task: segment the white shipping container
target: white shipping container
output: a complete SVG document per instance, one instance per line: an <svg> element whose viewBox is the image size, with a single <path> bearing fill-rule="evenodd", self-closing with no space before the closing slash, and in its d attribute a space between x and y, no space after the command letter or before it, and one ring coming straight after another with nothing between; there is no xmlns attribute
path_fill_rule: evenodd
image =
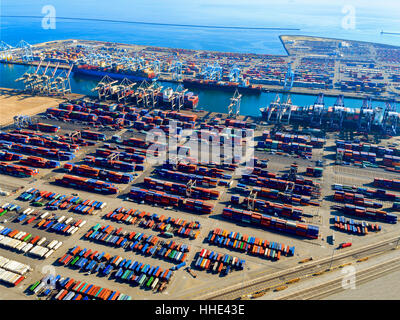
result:
<svg viewBox="0 0 400 320"><path fill-rule="evenodd" d="M74 227L72 231L71 230L71 235L75 233L76 233L76 230L77 232L79 228L78 227Z"/></svg>
<svg viewBox="0 0 400 320"><path fill-rule="evenodd" d="M60 291L59 292L55 297L56 300L64 293L65 289L63 289Z"/></svg>
<svg viewBox="0 0 400 320"><path fill-rule="evenodd" d="M53 249L55 251L59 249L63 243L60 241L60 243L59 241Z"/></svg>
<svg viewBox="0 0 400 320"><path fill-rule="evenodd" d="M43 213L40 217L42 219L46 218L49 214L49 212L47 212Z"/></svg>
<svg viewBox="0 0 400 320"><path fill-rule="evenodd" d="M69 218L65 221L65 224L67 225L74 219L71 217Z"/></svg>
<svg viewBox="0 0 400 320"><path fill-rule="evenodd" d="M29 211L30 213L30 208L28 208L24 210L23 213L24 214L28 214Z"/></svg>
<svg viewBox="0 0 400 320"><path fill-rule="evenodd" d="M71 293L70 291L67 295L66 294L62 300L71 300L72 298L75 294L75 293L71 291Z"/></svg>
<svg viewBox="0 0 400 320"><path fill-rule="evenodd" d="M64 216L62 216L56 221L60 223L64 221L66 217Z"/></svg>
<svg viewBox="0 0 400 320"><path fill-rule="evenodd" d="M44 256L44 258L47 258L54 253L54 250L49 250Z"/></svg>
<svg viewBox="0 0 400 320"><path fill-rule="evenodd" d="M42 257L50 250L44 247L38 246L36 246L32 248L29 252L31 254L37 256Z"/></svg>
<svg viewBox="0 0 400 320"><path fill-rule="evenodd" d="M44 243L45 240L46 242L46 238L44 236L43 238L39 240L36 244L38 246L39 246Z"/></svg>
<svg viewBox="0 0 400 320"><path fill-rule="evenodd" d="M0 268L4 266L4 265L10 260L2 256L0 256Z"/></svg>
<svg viewBox="0 0 400 320"><path fill-rule="evenodd" d="M153 282L151 286L152 289L154 289L158 283L159 279L157 277Z"/></svg>
<svg viewBox="0 0 400 320"><path fill-rule="evenodd" d="M0 226L0 231L2 231L5 227L4 226Z"/></svg>
<svg viewBox="0 0 400 320"><path fill-rule="evenodd" d="M27 244L28 243L22 242L15 248L19 251L23 251L22 250Z"/></svg>
<svg viewBox="0 0 400 320"><path fill-rule="evenodd" d="M105 201L104 204L103 202L100 206L100 209L103 209L106 205Z"/></svg>
<svg viewBox="0 0 400 320"><path fill-rule="evenodd" d="M7 270L18 274L23 275L30 270L30 268L29 266L19 262L12 260L5 265L4 266L3 268Z"/></svg>
<svg viewBox="0 0 400 320"><path fill-rule="evenodd" d="M42 282L34 289L34 293L36 294L46 285L44 284L46 283Z"/></svg>
<svg viewBox="0 0 400 320"><path fill-rule="evenodd" d="M34 245L30 243L29 243L21 250L25 253L28 252Z"/></svg>
<svg viewBox="0 0 400 320"><path fill-rule="evenodd" d="M21 240L27 236L29 234L26 232L22 232L17 239L20 240Z"/></svg>
<svg viewBox="0 0 400 320"><path fill-rule="evenodd" d="M21 231L19 232L12 238L17 239L19 240L24 233L25 235L25 232Z"/></svg>
<svg viewBox="0 0 400 320"><path fill-rule="evenodd" d="M9 204L10 203L7 203L2 206L3 209L7 207Z"/></svg>
<svg viewBox="0 0 400 320"><path fill-rule="evenodd" d="M47 247L50 249L54 249L52 248L59 242L56 240L54 240L50 242Z"/></svg>
<svg viewBox="0 0 400 320"><path fill-rule="evenodd" d="M119 257L116 262L115 265L118 266L119 264L123 259L122 257Z"/></svg>
<svg viewBox="0 0 400 320"><path fill-rule="evenodd" d="M86 223L88 221L85 220L81 222L78 226L79 228L83 227Z"/></svg>

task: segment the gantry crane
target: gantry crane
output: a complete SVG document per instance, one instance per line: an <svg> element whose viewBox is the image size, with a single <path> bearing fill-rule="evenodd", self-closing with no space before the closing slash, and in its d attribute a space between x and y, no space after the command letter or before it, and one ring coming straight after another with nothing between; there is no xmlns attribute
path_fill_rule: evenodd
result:
<svg viewBox="0 0 400 320"><path fill-rule="evenodd" d="M242 96L236 88L233 97L230 98L230 103L228 106L228 117L235 118L240 114L240 108L241 98Z"/></svg>

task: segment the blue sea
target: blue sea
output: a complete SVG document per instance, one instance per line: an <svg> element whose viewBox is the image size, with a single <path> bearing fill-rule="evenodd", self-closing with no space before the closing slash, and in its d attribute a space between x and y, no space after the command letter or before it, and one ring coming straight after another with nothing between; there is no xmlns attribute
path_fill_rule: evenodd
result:
<svg viewBox="0 0 400 320"><path fill-rule="evenodd" d="M231 52L277 54L286 54L278 36L283 34L316 36L365 41L396 45L400 45L400 35L381 34L382 30L389 32L400 32L400 2L396 0L388 0L384 2L360 0L338 0L333 2L305 0L283 0L279 1L261 0L201 0L116 0L112 1L98 0L73 1L49 0L28 1L24 0L1 0L0 39L14 46L22 39L32 44L62 39L85 39L167 47ZM207 110L225 112L231 95L226 92L198 91L201 107ZM271 93L264 93L259 96L245 96L242 100L241 114L259 115L258 109L269 104L276 95ZM25 72L26 68L22 66L3 66L1 66L0 87L19 87L13 80ZM92 80L73 76L71 80L72 92L88 94L96 82ZM55 29L46 29L42 28L43 6L51 5L55 10ZM142 24L115 22L76 20L80 18L99 19L124 21L203 26L199 27ZM293 28L301 30L262 30L211 28L206 26ZM293 104L303 105L312 104L316 97L303 95L292 95ZM346 99L344 103L350 107L360 107L363 101L355 99ZM327 97L325 103L332 105L335 99ZM62 18L77 18L67 20Z"/></svg>
<svg viewBox="0 0 400 320"><path fill-rule="evenodd" d="M389 32L400 32L400 2L396 0L375 1L363 0L344 0L328 1L306 0L191 0L87 0L83 1L47 0L1 0L0 39L14 46L22 39L30 43L73 38L98 40L192 49L201 49L221 51L281 54L286 54L278 37L282 34L295 34L327 37L376 42L395 45L400 45L400 35L380 35L382 30ZM163 26L75 20L63 20L63 17L117 20L194 25L264 27L281 28L298 28L300 31L242 30ZM55 8L55 29L42 29L42 18L18 18L6 16L45 16L42 10L47 4Z"/></svg>

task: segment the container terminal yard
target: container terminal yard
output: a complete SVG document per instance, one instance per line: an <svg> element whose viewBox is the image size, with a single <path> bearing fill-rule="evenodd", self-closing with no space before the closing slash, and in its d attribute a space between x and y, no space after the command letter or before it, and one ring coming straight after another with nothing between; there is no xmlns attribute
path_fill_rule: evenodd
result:
<svg viewBox="0 0 400 320"><path fill-rule="evenodd" d="M23 40L14 47L4 42L1 47L0 60L4 63L17 63L41 65L35 73L39 76L43 76L42 85L47 84L54 93L65 87L61 82L71 67L73 74L101 78L106 75L115 80L124 80L134 82L145 80L149 81L154 80L179 82L186 88L212 88L234 92L237 88L240 93L259 94L261 90L267 91L300 93L315 95L322 92L326 95L337 96L341 94L345 96L363 98L368 97L378 100L397 100L400 92L400 71L398 66L400 61L400 47L364 42L335 39L299 36L288 36L282 35L280 39L288 55L272 55L231 53L155 47L83 40L66 40L49 42L32 45Z"/></svg>
<svg viewBox="0 0 400 320"><path fill-rule="evenodd" d="M289 56L280 57L203 52L70 40L4 50L3 58L6 62L34 64L36 69L17 78L26 85L24 91L2 89L1 100L7 105L6 116L0 134L0 299L115 300L172 299L313 299L338 289L333 281L310 288L295 288L310 279L327 276L348 265L361 266L363 278L398 268L399 227L397 222L400 209L400 158L398 128L400 117L393 99L397 89L399 48L340 40L281 36ZM189 91L191 85L233 91L225 113L197 110L202 101ZM284 94L267 106L260 106L260 117L240 116L240 101L243 94L255 94L274 85ZM99 77L99 84L92 89L98 98L82 96L70 92L67 81L72 71ZM292 106L289 95L295 90L315 92L316 102L310 106ZM365 99L361 109L344 107L342 98L350 93ZM222 154L219 146L254 148L254 154ZM206 159L198 160L194 141L207 145ZM177 89L165 88L153 79L182 82ZM324 95L337 95L335 106L324 105ZM158 138L163 134L177 142L173 148ZM168 156L169 160L153 163L154 157ZM380 107L372 106L371 99L381 98ZM361 78L353 72L365 64ZM383 259L389 252L391 261ZM376 258L380 263L369 266Z"/></svg>

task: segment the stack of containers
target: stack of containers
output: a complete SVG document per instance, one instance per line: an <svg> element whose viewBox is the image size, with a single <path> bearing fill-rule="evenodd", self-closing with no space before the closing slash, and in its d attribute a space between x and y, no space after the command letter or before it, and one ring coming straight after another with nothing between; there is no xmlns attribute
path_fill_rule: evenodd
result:
<svg viewBox="0 0 400 320"><path fill-rule="evenodd" d="M64 177L54 180L59 184L69 187L81 189L93 192L98 192L104 194L115 194L119 192L118 188L114 184L104 182L99 180L83 178L75 176L67 175L62 176Z"/></svg>
<svg viewBox="0 0 400 320"><path fill-rule="evenodd" d="M193 211L200 213L210 214L214 208L214 204L209 204L200 200L184 199L179 196L175 196L164 192L158 191L150 191L146 189L141 189L133 186L128 196L130 199L138 201L145 201L149 203L153 203L160 204L166 206L181 207L188 210Z"/></svg>
<svg viewBox="0 0 400 320"><path fill-rule="evenodd" d="M107 157L111 155L112 154L117 154L120 160L125 161L134 162L139 164L143 164L146 158L146 155L126 152L118 152L106 149L101 148L96 150L96 155L103 157ZM143 169L138 168L141 166L137 166L135 167L136 171L142 171Z"/></svg>
<svg viewBox="0 0 400 320"><path fill-rule="evenodd" d="M342 191L344 191L348 193L356 193L364 195L372 198L381 199L387 201L396 201L400 200L400 197L399 197L395 194L390 193L385 190L381 189L370 189L362 187L350 186L339 184L334 184L332 187L333 190Z"/></svg>
<svg viewBox="0 0 400 320"><path fill-rule="evenodd" d="M295 220L302 220L302 216L303 212L302 209L294 208L289 205L282 205L258 199L253 200L245 197L242 203L245 207L250 202L254 202L254 208L259 211L272 215L277 215ZM236 204L240 204L241 201L237 202L237 196L231 196L231 203Z"/></svg>
<svg viewBox="0 0 400 320"><path fill-rule="evenodd" d="M332 208L341 212L348 215L366 218L373 220L377 220L382 221L387 223L396 224L397 222L397 216L392 214L390 214L384 211L380 210L371 209L359 206L355 206L350 204L346 204L345 206L333 206Z"/></svg>
<svg viewBox="0 0 400 320"><path fill-rule="evenodd" d="M269 258L276 257L279 259L277 252L281 253L287 256L294 256L295 247L290 247L287 245L275 242L271 242L256 237L252 237L247 235L243 235L237 232L230 232L226 230L219 229L215 229L210 232L207 238L206 237L207 242L217 245L229 248L254 254L256 249L260 255L264 255ZM258 247L263 248L266 252L263 254L260 253ZM270 248L272 252L267 253ZM272 253L276 250L276 254Z"/></svg>
<svg viewBox="0 0 400 320"><path fill-rule="evenodd" d="M120 173L107 170L102 170L85 165L76 165L69 163L64 164L64 169L65 169L74 174L81 175L87 177L95 178L99 178L103 180L119 183L129 183L133 181L134 177L132 174L126 173Z"/></svg>
<svg viewBox="0 0 400 320"><path fill-rule="evenodd" d="M334 219L334 227L339 230L360 235L364 235L368 234L368 231L374 231L376 232L381 231L381 226L380 226L376 224L375 225L364 222L361 222L355 221L351 219L346 219L343 217L335 216Z"/></svg>
<svg viewBox="0 0 400 320"><path fill-rule="evenodd" d="M334 198L335 201L348 203L355 204L355 205L360 206L372 208L382 208L383 206L382 204L377 202L373 202L372 200L365 198L364 199L364 195L355 193L349 193L342 191L335 191Z"/></svg>
<svg viewBox="0 0 400 320"><path fill-rule="evenodd" d="M322 168L318 168L308 167L306 169L306 175L309 176L315 177L319 178L317 177L322 177L323 173L323 169Z"/></svg>
<svg viewBox="0 0 400 320"><path fill-rule="evenodd" d="M20 163L31 166L35 167L44 168L57 168L60 166L60 162L58 161L52 160L48 160L40 157L30 156L30 157L20 160Z"/></svg>
<svg viewBox="0 0 400 320"><path fill-rule="evenodd" d="M69 161L75 158L75 156L73 153L59 150L57 149L49 149L41 147L35 146L31 146L24 144L15 143L11 143L10 148L11 150L28 154L32 154L36 156L43 156L43 157L56 159L60 161Z"/></svg>
<svg viewBox="0 0 400 320"><path fill-rule="evenodd" d="M102 141L106 140L106 135L102 133L98 132L90 131L86 130L82 130L84 131L81 131L81 137L85 139L100 141Z"/></svg>
<svg viewBox="0 0 400 320"><path fill-rule="evenodd" d="M37 124L30 125L29 129L38 130L42 132L47 132L54 133L58 132L60 128L59 126L43 123L35 123Z"/></svg>
<svg viewBox="0 0 400 320"><path fill-rule="evenodd" d="M400 180L394 179L392 180L388 179L374 178L374 183L373 181L374 186L379 187L400 191Z"/></svg>
<svg viewBox="0 0 400 320"><path fill-rule="evenodd" d="M136 165L130 163L117 160L108 159L102 158L96 158L92 156L87 156L84 160L86 163L102 167L111 168L115 170L132 172L136 170Z"/></svg>
<svg viewBox="0 0 400 320"><path fill-rule="evenodd" d="M162 190L170 193L179 195L186 196L188 192L187 185L183 184L168 182L163 181L147 177L144 180L145 185L151 189ZM191 197L195 198L206 199L218 199L220 194L219 191L206 189L207 188L193 187L191 190Z"/></svg>
<svg viewBox="0 0 400 320"><path fill-rule="evenodd" d="M24 166L12 164L9 164L5 162L0 162L0 173L13 176L20 177L31 177L36 175L39 173L38 169L35 169Z"/></svg>
<svg viewBox="0 0 400 320"><path fill-rule="evenodd" d="M22 159L23 157L23 155L9 152L8 151L2 152L4 151L0 151L0 160L3 161L17 161Z"/></svg>
<svg viewBox="0 0 400 320"><path fill-rule="evenodd" d="M222 214L226 218L245 223L258 225L270 229L300 236L313 239L317 239L319 235L319 228L316 226L304 224L293 221L289 221L277 218L271 216L238 209L234 209L225 207Z"/></svg>

